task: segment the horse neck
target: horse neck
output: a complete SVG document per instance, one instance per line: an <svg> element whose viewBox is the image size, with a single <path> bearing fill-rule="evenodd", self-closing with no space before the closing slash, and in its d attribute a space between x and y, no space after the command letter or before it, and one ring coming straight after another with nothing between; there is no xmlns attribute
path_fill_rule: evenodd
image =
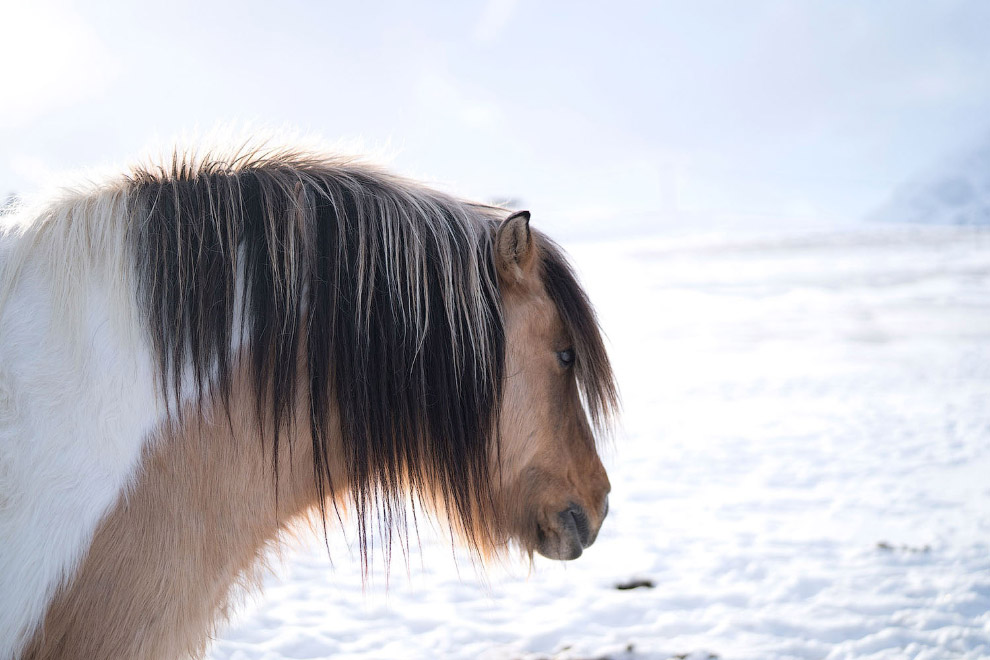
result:
<svg viewBox="0 0 990 660"><path fill-rule="evenodd" d="M180 428L162 430L158 441L150 444L143 457L142 472L134 489L123 496L98 529L89 552L74 581L58 594L27 652L26 658L80 657L93 658L169 658L202 654L217 620L226 617L236 585L255 585L267 549L279 538L280 533L318 504L309 437L282 438L277 493L272 468L271 437L261 438L253 398L244 378L237 378L231 397L231 417L218 410L206 420L193 414ZM344 472L334 465L330 466L340 476Z"/></svg>

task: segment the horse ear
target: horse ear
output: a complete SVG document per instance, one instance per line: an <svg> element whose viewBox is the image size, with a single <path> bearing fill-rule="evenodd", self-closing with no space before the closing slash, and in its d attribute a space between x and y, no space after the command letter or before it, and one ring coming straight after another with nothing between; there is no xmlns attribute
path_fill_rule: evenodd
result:
<svg viewBox="0 0 990 660"><path fill-rule="evenodd" d="M532 269L534 262L535 250L531 231L529 227L530 211L518 211L503 220L496 232L495 240L496 264L500 276L508 282L521 282Z"/></svg>

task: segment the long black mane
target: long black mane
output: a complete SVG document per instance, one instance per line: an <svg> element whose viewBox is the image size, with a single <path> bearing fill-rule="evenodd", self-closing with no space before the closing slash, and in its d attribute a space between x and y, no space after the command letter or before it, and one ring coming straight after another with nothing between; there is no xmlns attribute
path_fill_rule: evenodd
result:
<svg viewBox="0 0 990 660"><path fill-rule="evenodd" d="M299 422L296 410L304 410L312 436L315 480L321 504L338 496L330 466L337 411L363 562L367 562L368 525L377 513L391 539L392 529L406 530L405 495L409 492L438 499L454 525L479 547L490 541L478 516L493 498L490 465L504 378L505 332L492 246L495 228L505 211L462 201L353 162L286 151L268 151L223 159L175 155L170 166L139 168L131 177L129 196L134 221L129 242L135 252L140 304L157 360L162 392L175 408L189 394L228 406L238 345L248 358L260 424L271 431L275 478L279 444ZM593 418L598 419L614 408L616 390L592 310L560 252L549 242L544 252L546 286L579 346L579 379ZM194 383L195 392L183 392L183 381Z"/></svg>

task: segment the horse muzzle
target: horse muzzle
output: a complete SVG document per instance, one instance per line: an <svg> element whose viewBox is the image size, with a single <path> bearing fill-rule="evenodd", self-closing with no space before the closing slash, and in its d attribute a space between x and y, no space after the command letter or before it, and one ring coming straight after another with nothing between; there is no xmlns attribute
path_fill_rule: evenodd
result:
<svg viewBox="0 0 990 660"><path fill-rule="evenodd" d="M608 511L608 502L606 498L597 524L593 524L584 508L575 502L570 503L547 524L538 524L536 551L549 559L568 560L578 559L585 549L594 543L601 525Z"/></svg>

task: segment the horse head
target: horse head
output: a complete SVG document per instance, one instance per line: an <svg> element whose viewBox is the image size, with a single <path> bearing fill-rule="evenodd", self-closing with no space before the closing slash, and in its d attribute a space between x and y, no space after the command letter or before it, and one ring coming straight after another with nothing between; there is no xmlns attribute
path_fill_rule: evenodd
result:
<svg viewBox="0 0 990 660"><path fill-rule="evenodd" d="M523 211L506 218L497 229L494 245L496 267L502 298L506 339L505 360L505 385L500 415L496 486L507 532L528 550L552 559L574 560L593 542L608 511L609 481L598 454L586 405L596 422L615 405L615 389L593 311L558 249L549 239L529 229L530 213Z"/></svg>

